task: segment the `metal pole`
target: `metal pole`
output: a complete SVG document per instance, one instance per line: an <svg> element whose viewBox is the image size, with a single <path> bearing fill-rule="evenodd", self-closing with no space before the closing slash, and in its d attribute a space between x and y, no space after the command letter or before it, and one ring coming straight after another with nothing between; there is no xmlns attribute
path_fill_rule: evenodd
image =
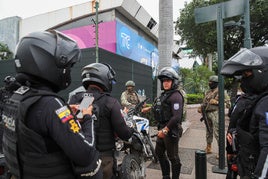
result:
<svg viewBox="0 0 268 179"><path fill-rule="evenodd" d="M251 40L250 29L250 7L249 0L244 0L246 1L245 4L244 20L245 21L244 30L245 30L244 33L245 33L244 38L244 47L250 49L248 48L252 48Z"/></svg>
<svg viewBox="0 0 268 179"><path fill-rule="evenodd" d="M218 74L219 82L219 131L219 145L219 164L218 168L214 166L213 169L212 167L213 172L220 173L226 173L225 164L225 139L224 135L225 131L225 125L224 118L225 114L224 109L224 80L222 76L223 75ZM224 53L223 34L223 7L221 2L217 8L217 19L216 24L217 22L217 43L218 63L218 69L221 69L224 57Z"/></svg>
<svg viewBox="0 0 268 179"><path fill-rule="evenodd" d="M197 150L195 153L195 179L207 179L207 165L206 152L201 150Z"/></svg>
<svg viewBox="0 0 268 179"><path fill-rule="evenodd" d="M95 28L95 32L96 40L95 38L96 42L96 63L100 62L99 61L99 56L98 47L99 49L98 44L98 23L99 25L98 18L98 12L99 4L98 0L95 1L96 16Z"/></svg>

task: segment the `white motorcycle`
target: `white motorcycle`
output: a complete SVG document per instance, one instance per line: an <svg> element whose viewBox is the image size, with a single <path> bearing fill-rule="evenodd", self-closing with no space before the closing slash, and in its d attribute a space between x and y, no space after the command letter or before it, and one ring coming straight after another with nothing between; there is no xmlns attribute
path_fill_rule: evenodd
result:
<svg viewBox="0 0 268 179"><path fill-rule="evenodd" d="M150 160L156 163L157 162L157 158L155 154L154 147L152 143L151 137L149 133L149 120L145 118L140 116L141 109L145 102L150 99L146 99L135 106L135 108L129 110L125 117L126 122L129 126L133 127L135 131L132 136L131 140L127 141L118 140L116 144L116 150L118 155L116 156L118 164L117 167L117 177L123 179L135 179L137 178L142 179L146 178L146 173L145 169L146 169L145 163ZM119 163L120 160L118 156L121 156L121 163Z"/></svg>

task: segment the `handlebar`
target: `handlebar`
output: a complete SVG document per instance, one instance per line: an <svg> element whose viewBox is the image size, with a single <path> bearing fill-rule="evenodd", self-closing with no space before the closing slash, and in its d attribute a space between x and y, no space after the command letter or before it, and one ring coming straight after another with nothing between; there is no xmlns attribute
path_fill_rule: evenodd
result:
<svg viewBox="0 0 268 179"><path fill-rule="evenodd" d="M142 107L147 101L149 101L150 98L146 98L146 99L137 104L134 108L129 109L128 113L129 117L131 115L135 115L139 114Z"/></svg>

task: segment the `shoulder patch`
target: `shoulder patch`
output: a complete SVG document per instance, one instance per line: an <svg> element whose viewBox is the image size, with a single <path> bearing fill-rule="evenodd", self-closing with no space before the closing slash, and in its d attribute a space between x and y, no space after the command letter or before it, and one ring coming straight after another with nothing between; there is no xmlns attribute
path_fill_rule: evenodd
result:
<svg viewBox="0 0 268 179"><path fill-rule="evenodd" d="M179 103L175 103L173 107L175 109L173 110L178 110L179 108Z"/></svg>
<svg viewBox="0 0 268 179"><path fill-rule="evenodd" d="M71 113L71 112L67 106L64 106L60 108L55 111L57 115L60 119L62 123L64 123L74 118L72 114Z"/></svg>

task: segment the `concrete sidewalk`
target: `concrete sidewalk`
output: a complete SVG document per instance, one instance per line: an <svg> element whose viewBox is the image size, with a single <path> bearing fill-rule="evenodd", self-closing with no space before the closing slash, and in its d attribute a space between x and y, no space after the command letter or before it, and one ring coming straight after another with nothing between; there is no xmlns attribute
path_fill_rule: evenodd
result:
<svg viewBox="0 0 268 179"><path fill-rule="evenodd" d="M206 141L205 136L206 134L204 122L200 122L201 114L197 112L197 107L200 105L187 105L187 120L182 124L184 131L182 136L179 142L179 153L182 165L180 179L196 179L195 168L195 152L198 150L203 150L206 146ZM206 155L207 161L207 179L225 179L225 174L215 173L212 170L212 168L219 168L219 162L216 158L216 154L218 153L218 148L216 140L214 139L212 144L213 148L213 153ZM155 164L148 162L146 171L147 179L161 179L162 177L160 168L159 164ZM226 121L226 125L229 123ZM226 161L225 164L226 166Z"/></svg>

